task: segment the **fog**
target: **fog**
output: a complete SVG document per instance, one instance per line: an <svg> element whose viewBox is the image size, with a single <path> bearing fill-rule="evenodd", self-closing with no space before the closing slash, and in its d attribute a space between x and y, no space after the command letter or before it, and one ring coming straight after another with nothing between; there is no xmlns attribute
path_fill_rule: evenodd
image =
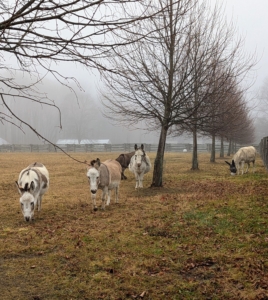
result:
<svg viewBox="0 0 268 300"><path fill-rule="evenodd" d="M40 93L46 92L49 99L54 99L59 109L31 101L10 98L8 104L12 110L19 118L28 122L37 131L44 137L54 143L61 139L71 140L76 139L80 141L84 139L109 139L111 143L117 144L120 143L158 143L158 137L157 133L147 132L145 124L137 124L137 128L129 128L114 124L108 119L103 116L100 100L97 91L97 82L93 83L94 76L92 75L91 83L89 85L85 79L81 81L82 87L85 80L84 85L87 89L81 90L71 83L73 90L67 88L52 80L46 79L39 88ZM45 142L25 125L16 120L15 125L0 123L0 136L11 144L41 144ZM85 72L85 78L90 76ZM4 112L8 115L8 111Z"/></svg>
<svg viewBox="0 0 268 300"><path fill-rule="evenodd" d="M267 86L268 74L268 41L267 36L268 20L267 16L268 8L268 1L264 0L257 0L253 3L248 1L240 0L224 0L225 10L227 18L232 19L237 29L238 34L242 36L244 40L244 45L245 53L251 53L255 55L257 63L249 79L253 82L246 96L248 103L251 108L251 115L254 119L255 127L255 143L259 143L262 137L268 136L268 94L261 98L262 89Z"/></svg>
<svg viewBox="0 0 268 300"><path fill-rule="evenodd" d="M76 77L82 88L77 87L72 84L74 92L49 77L45 80L39 90L47 92L50 98L54 99L61 112L62 124L62 128L60 128L59 112L54 108L28 101L28 102L11 99L9 103L11 107L17 115L29 123L46 138L55 144L60 139L108 139L113 143L158 143L158 132L146 132L146 124L138 124L134 127L129 128L114 124L102 115L102 109L100 95L99 91L102 86L100 77L97 71L84 69L74 64L63 63L56 66L64 76ZM264 112L268 110L267 103L264 102L260 103L258 99L259 91L268 75L268 41L266 31L268 27L268 20L267 16L268 8L268 0L257 0L253 3L242 0L222 0L225 8L226 17L233 20L237 28L238 35L240 35L244 38L245 48L245 53L251 54L255 54L257 61L256 66L248 80L253 83L247 94L248 105L253 108L251 113L255 120L256 126L256 138L255 143L258 143L263 136L268 135L268 129L267 116ZM6 123L0 125L0 136L9 143L14 144L38 144L43 143L42 139L37 137L34 132L17 122L17 127ZM169 138L167 142L191 142L191 138L188 135L175 138ZM200 138L201 142L205 139Z"/></svg>

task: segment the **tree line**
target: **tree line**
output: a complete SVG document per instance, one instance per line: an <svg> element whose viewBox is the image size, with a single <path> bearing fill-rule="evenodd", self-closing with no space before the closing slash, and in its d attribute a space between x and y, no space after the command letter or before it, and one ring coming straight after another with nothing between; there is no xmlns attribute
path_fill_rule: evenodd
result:
<svg viewBox="0 0 268 300"><path fill-rule="evenodd" d="M109 63L117 73L103 73L106 87L103 93L103 102L106 108L107 116L113 119L120 118L120 122L135 123L140 120L145 120L150 130L160 129L160 134L157 154L154 166L154 172L152 186L162 186L163 163L166 139L169 134L180 135L183 131L192 134L193 140L192 171L198 169L197 142L198 133L211 137L212 141L211 162L215 162L215 139L227 140L231 143L248 143L252 142L254 135L253 123L248 110L245 99L245 93L247 89L243 84L255 62L253 57L244 55L242 39L237 37L234 27L222 17L222 9L218 4L211 9L207 3L193 0L181 1L165 0L167 1L156 1L156 7L151 9L161 10L157 19L146 19L136 27L134 33L125 33L130 41L136 35L142 33L145 37L142 41L128 45L124 48L124 52L115 52L109 58Z"/></svg>

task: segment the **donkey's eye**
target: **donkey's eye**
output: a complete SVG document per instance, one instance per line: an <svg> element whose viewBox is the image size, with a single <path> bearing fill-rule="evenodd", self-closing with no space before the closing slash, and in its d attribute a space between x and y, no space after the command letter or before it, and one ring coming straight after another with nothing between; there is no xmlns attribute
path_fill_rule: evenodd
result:
<svg viewBox="0 0 268 300"><path fill-rule="evenodd" d="M21 203L21 207L23 207L23 203Z"/></svg>

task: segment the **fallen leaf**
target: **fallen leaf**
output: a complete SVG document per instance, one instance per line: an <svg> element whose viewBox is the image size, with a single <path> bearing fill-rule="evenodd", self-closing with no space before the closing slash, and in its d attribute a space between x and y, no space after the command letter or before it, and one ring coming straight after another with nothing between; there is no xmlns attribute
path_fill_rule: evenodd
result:
<svg viewBox="0 0 268 300"><path fill-rule="evenodd" d="M144 291L138 296L142 298L146 295L146 291Z"/></svg>

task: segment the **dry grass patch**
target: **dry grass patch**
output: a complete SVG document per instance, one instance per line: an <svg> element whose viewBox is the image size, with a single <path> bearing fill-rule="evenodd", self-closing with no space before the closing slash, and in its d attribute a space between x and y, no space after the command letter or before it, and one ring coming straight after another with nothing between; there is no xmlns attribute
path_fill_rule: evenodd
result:
<svg viewBox="0 0 268 300"><path fill-rule="evenodd" d="M245 299L268 299L268 257L267 253L268 237L267 221L268 209L268 176L259 158L257 162L257 173L234 177L229 176L228 166L219 158L215 164L209 163L209 154L201 154L199 158L200 171L190 171L191 155L187 153L165 154L164 188L150 188L152 172L145 175L144 189L136 191L134 175L127 171L128 180L122 182L120 187L119 204L114 204L114 194L110 206L104 211L92 212L91 199L84 165L76 163L62 154L23 153L1 154L0 229L0 287L1 299L45 300L62 299ZM14 183L21 169L35 161L43 162L50 172L51 186L43 201L42 211L35 214L35 221L31 223L24 222L19 205L19 197ZM74 155L81 160L116 158L118 153L86 153ZM152 162L156 154L150 152ZM100 207L100 193L97 203Z"/></svg>

